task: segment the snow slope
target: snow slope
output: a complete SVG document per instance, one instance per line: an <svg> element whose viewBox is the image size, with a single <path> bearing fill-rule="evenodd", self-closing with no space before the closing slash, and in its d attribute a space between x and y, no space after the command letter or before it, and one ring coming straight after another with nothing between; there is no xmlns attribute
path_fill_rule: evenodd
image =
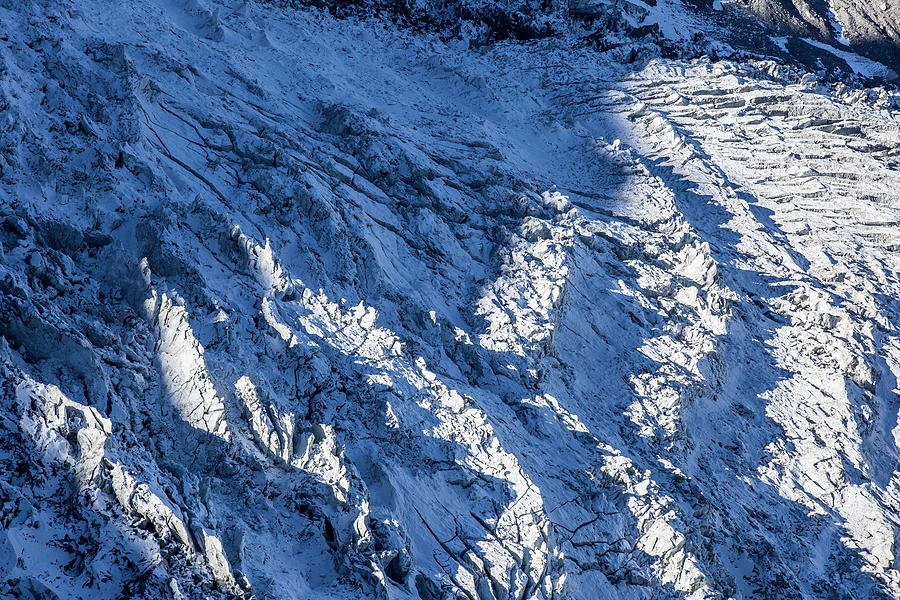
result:
<svg viewBox="0 0 900 600"><path fill-rule="evenodd" d="M542 40L470 47L469 38L403 29L379 19L336 19L316 9L222 0L138 0L121 3L44 1L0 6L0 598L524 599L529 598L890 598L900 596L897 566L900 336L897 327L900 128L893 91L852 89L767 61L662 58L646 40L620 41L601 52L574 31ZM666 2L676 33L698 26L683 9Z"/></svg>

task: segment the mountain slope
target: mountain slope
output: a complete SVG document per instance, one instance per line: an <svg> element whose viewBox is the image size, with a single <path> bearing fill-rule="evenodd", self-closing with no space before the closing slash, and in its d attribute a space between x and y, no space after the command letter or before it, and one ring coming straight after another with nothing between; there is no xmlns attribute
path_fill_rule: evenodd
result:
<svg viewBox="0 0 900 600"><path fill-rule="evenodd" d="M699 54L692 33L716 33L700 16L670 1L641 9L660 34L610 29L587 39L577 22L545 39L494 43L470 21L452 35L291 5L190 0L140 0L111 10L105 2L45 2L0 7L0 214L0 596L30 598L694 598L897 598L898 457L897 204L900 153L895 93L885 88L851 88L766 59L716 60ZM728 56L727 43L711 37L705 44Z"/></svg>
<svg viewBox="0 0 900 600"><path fill-rule="evenodd" d="M841 0L749 0L738 0L732 5L757 16L767 23L790 33L832 42L839 46L850 48L873 59L885 62L896 68L900 60L900 4L891 1Z"/></svg>

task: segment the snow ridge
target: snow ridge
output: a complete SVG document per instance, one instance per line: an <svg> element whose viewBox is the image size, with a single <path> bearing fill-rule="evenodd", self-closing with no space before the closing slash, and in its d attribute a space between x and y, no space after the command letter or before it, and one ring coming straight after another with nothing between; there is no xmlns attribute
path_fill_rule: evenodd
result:
<svg viewBox="0 0 900 600"><path fill-rule="evenodd" d="M899 127L891 90L836 87L771 61L663 58L653 42L621 36L607 47L591 47L576 30L550 39L480 45L465 31L443 38L374 19L337 19L318 9L224 0L138 0L111 12L105 2L0 3L0 441L0 596L32 598L355 598L504 600L624 598L891 598L900 595L897 567L900 338L897 189ZM631 9L662 23L672 8L671 43L697 25L684 7L641 5Z"/></svg>

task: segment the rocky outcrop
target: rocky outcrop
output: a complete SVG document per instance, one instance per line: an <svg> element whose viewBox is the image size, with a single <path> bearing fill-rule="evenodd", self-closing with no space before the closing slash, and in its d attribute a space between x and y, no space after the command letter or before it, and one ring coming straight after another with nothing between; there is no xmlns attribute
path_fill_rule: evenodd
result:
<svg viewBox="0 0 900 600"><path fill-rule="evenodd" d="M816 0L808 2L804 0L737 0L725 5L745 9L782 32L829 42L839 49L849 49L900 70L900 5L894 2L878 0Z"/></svg>

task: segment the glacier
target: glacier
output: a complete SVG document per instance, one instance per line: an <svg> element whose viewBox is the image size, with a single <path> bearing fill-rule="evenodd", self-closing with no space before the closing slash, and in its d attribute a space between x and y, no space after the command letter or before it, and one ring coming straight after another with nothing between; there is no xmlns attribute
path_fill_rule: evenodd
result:
<svg viewBox="0 0 900 600"><path fill-rule="evenodd" d="M0 597L36 599L196 598L461 600L898 598L900 510L900 100L889 63L867 69L816 69L790 56L804 42L745 24L729 10L706 14L674 0L580 3L580 19L561 8L518 36L485 17L419 25L382 11L254 0L0 1ZM744 27L769 33L743 42L733 34ZM855 65L875 62L829 46Z"/></svg>

